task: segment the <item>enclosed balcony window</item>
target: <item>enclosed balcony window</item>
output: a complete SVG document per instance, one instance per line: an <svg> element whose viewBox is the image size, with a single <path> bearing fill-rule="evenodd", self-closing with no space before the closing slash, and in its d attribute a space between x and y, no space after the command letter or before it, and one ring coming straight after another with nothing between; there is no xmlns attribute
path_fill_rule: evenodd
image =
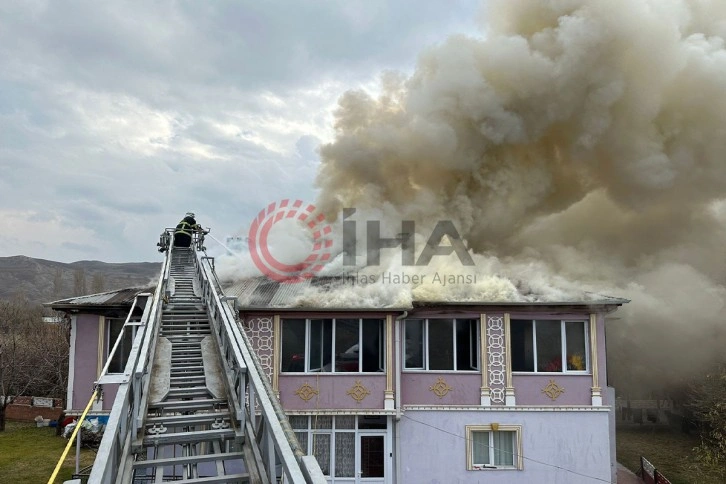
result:
<svg viewBox="0 0 726 484"><path fill-rule="evenodd" d="M510 325L512 358L512 370L518 372L553 373L586 373L589 369L588 344L588 334L586 321L534 320L512 320Z"/></svg>
<svg viewBox="0 0 726 484"><path fill-rule="evenodd" d="M281 372L383 372L385 368L385 342L384 319L378 319L338 318L340 319L283 319L282 324L282 345Z"/></svg>
<svg viewBox="0 0 726 484"><path fill-rule="evenodd" d="M473 319L409 319L405 321L404 336L405 369L412 369L438 371L477 371L479 367L479 320Z"/></svg>

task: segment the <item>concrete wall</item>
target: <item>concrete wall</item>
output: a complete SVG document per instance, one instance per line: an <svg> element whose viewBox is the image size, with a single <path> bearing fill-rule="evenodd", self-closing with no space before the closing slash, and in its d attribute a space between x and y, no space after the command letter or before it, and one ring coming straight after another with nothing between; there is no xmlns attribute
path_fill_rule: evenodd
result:
<svg viewBox="0 0 726 484"><path fill-rule="evenodd" d="M607 409L599 410L555 411L542 408L538 410L513 411L501 410L407 410L400 422L400 458L402 483L421 484L494 483L521 484L580 484L601 479L609 483L611 479L611 455ZM465 425L487 425L492 422L522 426L523 470L493 470L467 471L466 464Z"/></svg>

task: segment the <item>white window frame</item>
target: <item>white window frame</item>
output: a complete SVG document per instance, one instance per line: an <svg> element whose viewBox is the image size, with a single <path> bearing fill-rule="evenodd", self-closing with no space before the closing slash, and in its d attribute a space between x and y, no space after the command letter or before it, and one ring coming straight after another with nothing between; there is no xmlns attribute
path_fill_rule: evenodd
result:
<svg viewBox="0 0 726 484"><path fill-rule="evenodd" d="M586 375L590 374L590 351L591 353L590 342L589 325L587 321L576 319L555 320L547 319L532 319L528 320L532 325L533 361L533 370L512 370L516 374L549 374L553 375L566 374ZM561 349L561 371L549 372L543 371L539 371L537 367L537 338L536 325L537 321L544 322L560 321ZM567 344L566 323L582 323L584 328L584 334L585 370L567 370Z"/></svg>
<svg viewBox="0 0 726 484"><path fill-rule="evenodd" d="M466 462L468 471L505 470L523 470L522 425L500 424L489 424L485 425L468 425L465 427L466 431ZM497 466L493 464L487 465L475 465L473 462L473 453L474 449L473 442L473 432L489 432L490 448L490 461L494 461L492 453L493 447L491 443L493 439L492 432L512 432L515 440L513 447L516 453L513 459L513 466Z"/></svg>
<svg viewBox="0 0 726 484"><path fill-rule="evenodd" d="M386 482L391 482L390 448L392 450L392 425L390 416L377 415L386 419L386 429L365 429L359 428L359 418L365 415L349 414L342 415L304 415L307 419L307 428L292 426L293 433L305 433L307 454L314 455L313 448L313 439L318 435L330 435L329 451L330 461L329 465L330 473L325 475L329 483L342 482L349 483L360 481L356 474L360 468L360 451L359 444L361 436L384 436L386 452L386 459L385 476ZM335 476L336 461L335 456L335 436L339 433L348 433L354 435L355 454L354 477ZM354 417L355 424L353 428L337 428L337 417ZM332 423L329 429L315 428L315 419L321 417L332 417Z"/></svg>
<svg viewBox="0 0 726 484"><path fill-rule="evenodd" d="M471 321L478 322L477 318L409 318L404 320L403 329L403 355L407 355L406 321L424 321L422 336L423 338L422 352L423 350L423 367L412 367L406 366L405 356L403 364L403 371L459 372L470 373L479 372L481 359L480 328L480 324L473 324L475 334L473 335L475 339L475 355L470 355L470 365L472 356L476 359L473 370L461 370L457 369L457 337L456 333L457 321ZM434 370L430 369L429 358L429 320L437 321L442 319L450 320L454 323L452 324L453 358L453 369L445 370Z"/></svg>
<svg viewBox="0 0 726 484"><path fill-rule="evenodd" d="M285 374L308 373L343 374L352 375L356 374L375 375L385 373L386 351L386 346L385 342L386 334L385 326L386 322L385 318L305 318L304 367L304 372L290 372L280 371ZM358 367L359 371L355 372L344 372L336 371L335 367L336 343L336 332L337 320L355 320L358 319ZM331 346L331 372L324 372L311 369L310 353L311 333L311 325L313 320L330 320L332 323ZM378 371L372 372L366 372L362 371L363 365L363 353L362 349L363 329L364 321L377 321L381 323L379 326L378 351ZM284 318L281 323L284 325L286 321ZM281 341L281 349L285 341Z"/></svg>

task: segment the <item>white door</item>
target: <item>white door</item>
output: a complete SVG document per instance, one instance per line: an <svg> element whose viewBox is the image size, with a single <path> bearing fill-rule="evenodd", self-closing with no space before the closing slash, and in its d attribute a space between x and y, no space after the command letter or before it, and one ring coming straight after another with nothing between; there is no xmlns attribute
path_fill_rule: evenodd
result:
<svg viewBox="0 0 726 484"><path fill-rule="evenodd" d="M357 437L358 439L358 449L356 462L357 468L357 484L386 484L386 480L387 466L386 433L359 433Z"/></svg>

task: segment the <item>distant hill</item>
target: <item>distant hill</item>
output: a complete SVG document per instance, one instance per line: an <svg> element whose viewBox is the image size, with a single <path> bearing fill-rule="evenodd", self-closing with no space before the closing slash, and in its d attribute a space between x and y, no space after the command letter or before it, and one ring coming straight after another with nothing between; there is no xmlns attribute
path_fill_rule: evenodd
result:
<svg viewBox="0 0 726 484"><path fill-rule="evenodd" d="M0 257L0 299L8 299L18 295L25 295L29 300L41 303L86 294L90 294L129 287L156 285L161 267L161 263L106 263L98 261L81 261L70 263L64 263L22 256Z"/></svg>

